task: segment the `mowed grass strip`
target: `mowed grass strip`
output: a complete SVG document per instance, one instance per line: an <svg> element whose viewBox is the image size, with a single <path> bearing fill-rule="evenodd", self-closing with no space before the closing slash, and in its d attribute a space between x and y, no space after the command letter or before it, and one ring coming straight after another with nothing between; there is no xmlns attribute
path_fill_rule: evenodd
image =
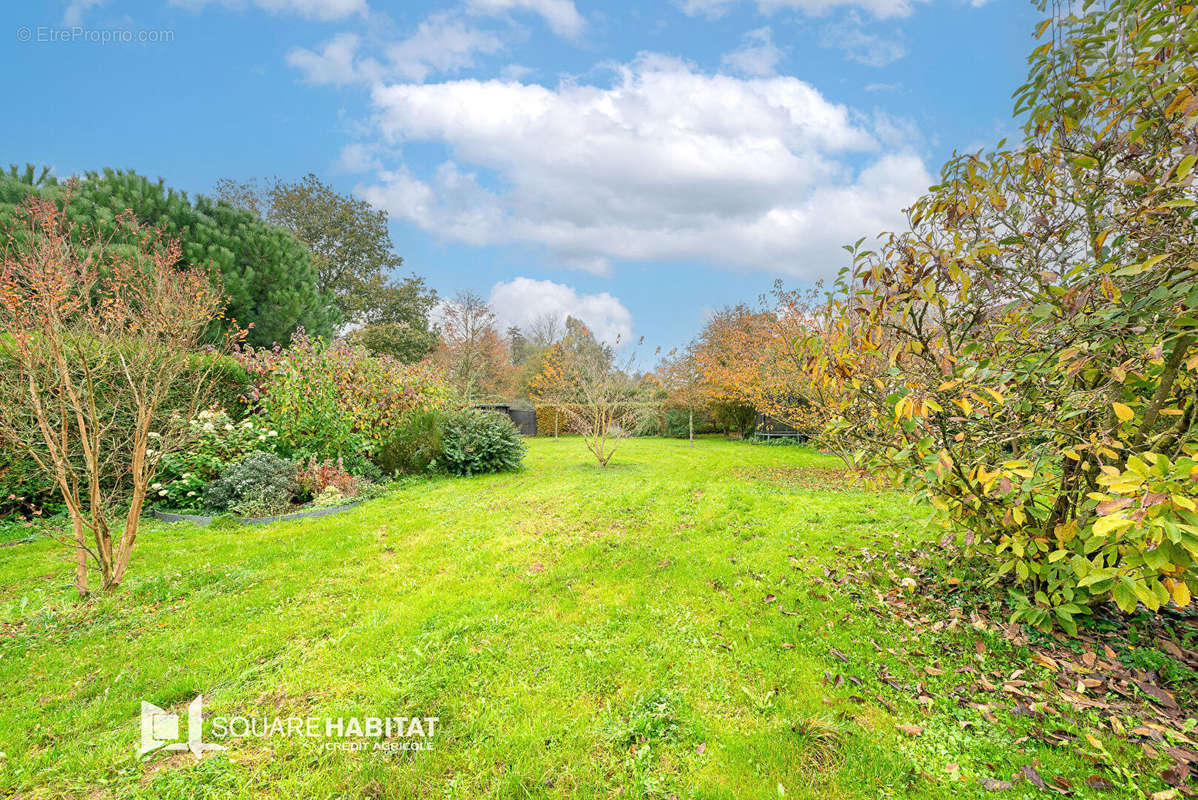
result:
<svg viewBox="0 0 1198 800"><path fill-rule="evenodd" d="M153 525L141 536L126 586L113 596L77 604L70 590L70 553L46 538L0 551L0 794L22 797L160 798L227 797L557 797L840 798L983 796L976 776L1034 762L1077 781L1094 768L1074 753L1015 740L1018 728L958 724L980 716L946 699L930 715L909 697L883 696L875 673L884 662L897 675L903 667L886 652L911 650L910 632L863 611L822 578L836 548L904 546L936 534L924 528L925 511L898 493L855 490L836 480L836 461L801 447L767 447L720 441L631 440L622 444L610 468L599 469L578 438L530 440L525 470L512 474L418 481L338 516L257 527ZM190 754L137 756L141 700L179 712L201 692L208 716L437 716L433 751L403 754L327 751L321 738L247 738L198 763ZM915 721L928 729L916 740L900 735L896 725ZM1026 784L1008 796L1039 791Z"/></svg>

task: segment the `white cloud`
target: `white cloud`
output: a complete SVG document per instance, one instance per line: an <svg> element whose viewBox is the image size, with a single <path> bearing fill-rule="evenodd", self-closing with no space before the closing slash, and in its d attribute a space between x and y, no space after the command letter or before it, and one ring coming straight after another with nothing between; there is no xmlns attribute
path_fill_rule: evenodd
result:
<svg viewBox="0 0 1198 800"><path fill-rule="evenodd" d="M645 54L629 65L616 66L616 78L610 87L565 82L555 88L513 82L464 80L431 84L377 84L372 91L376 127L384 144L393 147L416 141L444 144L452 156L427 177L416 175L401 163L359 186L358 193L392 213L440 236L472 244L529 244L543 247L562 264L603 273L611 261L702 260L720 265L813 277L833 276L844 258L839 245L904 224L900 210L933 183L921 160L900 140L904 127L888 119L869 117L828 101L813 87L793 77L746 79L700 73L686 62Z"/></svg>
<svg viewBox="0 0 1198 800"><path fill-rule="evenodd" d="M288 13L319 20L334 20L358 14L364 14L367 10L366 0L171 0L171 4L198 10L206 6L215 4L234 9L242 9L248 6L253 6L272 13Z"/></svg>
<svg viewBox="0 0 1198 800"><path fill-rule="evenodd" d="M888 37L863 30L861 17L854 11L844 20L826 25L822 33L821 46L842 49L849 59L874 67L884 66L905 56L907 51L897 32Z"/></svg>
<svg viewBox="0 0 1198 800"><path fill-rule="evenodd" d="M83 15L85 11L102 4L105 0L70 0L64 12L62 23L65 26L79 26L83 24Z"/></svg>
<svg viewBox="0 0 1198 800"><path fill-rule="evenodd" d="M912 13L915 4L930 0L755 0L759 11L768 14L782 9L795 10L811 15L822 15L839 8L859 9L869 13L876 18L883 19L906 16ZM679 0L680 7L688 14L715 17L722 16L737 0ZM979 0L971 0L976 4Z"/></svg>
<svg viewBox="0 0 1198 800"><path fill-rule="evenodd" d="M293 48L286 56L287 63L301 71L309 83L341 85L359 81L368 83L386 78L422 81L434 73L451 73L474 66L476 55L496 53L503 48L503 41L493 32L476 28L459 16L449 13L436 13L421 22L415 31L405 39L387 44L382 49L382 61L359 55L360 37L351 33L338 34L326 42L316 52L303 48Z"/></svg>
<svg viewBox="0 0 1198 800"><path fill-rule="evenodd" d="M325 84L344 85L358 80L359 76L354 61L359 44L359 37L351 33L343 33L335 36L324 44L320 51L316 52L302 48L293 48L286 56L287 63L303 72L306 80L311 83L321 85Z"/></svg>
<svg viewBox="0 0 1198 800"><path fill-rule="evenodd" d="M751 76L766 76L775 74L777 64L783 58L784 52L773 43L771 29L767 26L746 33L741 47L723 56L722 63L740 74Z"/></svg>
<svg viewBox="0 0 1198 800"><path fill-rule="evenodd" d="M506 81L513 81L518 82L534 74L536 70L528 66L517 64L509 64L500 69L500 77Z"/></svg>
<svg viewBox="0 0 1198 800"><path fill-rule="evenodd" d="M492 287L489 303L496 315L500 331L514 325L525 329L539 317L551 315L563 321L568 315L580 319L600 341L612 344L619 342L625 344L631 342L633 318L630 312L619 299L606 292L595 294L580 294L568 285L547 280L535 280L525 277L518 277L510 281L497 283Z"/></svg>
<svg viewBox="0 0 1198 800"><path fill-rule="evenodd" d="M385 48L386 58L399 76L421 81L432 72L447 73L474 66L476 54L491 54L503 49L503 43L496 34L475 28L452 14L438 13L421 22L414 34Z"/></svg>
<svg viewBox="0 0 1198 800"><path fill-rule="evenodd" d="M563 37L574 38L581 34L585 27L585 20L577 10L572 0L468 0L467 7L475 13L495 15L504 15L514 11L526 11L539 14L553 31Z"/></svg>
<svg viewBox="0 0 1198 800"><path fill-rule="evenodd" d="M344 146L334 166L337 171L347 173L362 173L383 168L376 154L375 149L372 145L358 142Z"/></svg>

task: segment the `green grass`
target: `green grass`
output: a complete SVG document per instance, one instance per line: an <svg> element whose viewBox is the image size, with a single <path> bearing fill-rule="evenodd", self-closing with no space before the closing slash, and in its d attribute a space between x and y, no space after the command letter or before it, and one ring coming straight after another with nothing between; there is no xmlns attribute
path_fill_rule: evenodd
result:
<svg viewBox="0 0 1198 800"><path fill-rule="evenodd" d="M937 534L924 529L925 511L898 494L843 490L831 459L798 447L756 447L717 440L624 442L610 468L599 470L578 439L535 440L522 473L417 482L337 516L257 527L149 526L139 539L129 578L119 594L78 605L70 590L70 554L48 538L0 549L0 797L363 797L542 798L553 797L846 798L984 796L979 777L1007 777L1026 763L1069 780L1079 797L1091 796L1082 781L1098 769L1073 751L1020 739L1029 722L1004 716L996 727L948 694L954 679L948 654L939 679L920 674L919 636L864 609L826 579L824 567L859 548L900 547ZM140 700L178 711L202 691L208 715L297 716L433 715L441 719L432 751L405 755L327 751L316 738L245 739L198 763L190 754L137 756ZM902 680L925 683L936 698L929 711L876 680L881 664ZM916 739L897 733L904 721L927 727ZM1042 796L1025 782L1002 797ZM1000 640L989 651L1007 659Z"/></svg>

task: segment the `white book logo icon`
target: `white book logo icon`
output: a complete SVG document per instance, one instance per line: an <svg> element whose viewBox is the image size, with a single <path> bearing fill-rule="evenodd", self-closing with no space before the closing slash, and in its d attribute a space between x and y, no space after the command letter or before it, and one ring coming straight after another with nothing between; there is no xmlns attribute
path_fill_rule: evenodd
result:
<svg viewBox="0 0 1198 800"><path fill-rule="evenodd" d="M154 704L142 701L140 718L141 730L141 738L139 754L145 754L156 750L179 751L191 751L197 759L201 758L204 751L225 749L222 745L203 742L202 695L198 695L188 706L187 723L187 742L179 741L179 719L177 714L170 713Z"/></svg>

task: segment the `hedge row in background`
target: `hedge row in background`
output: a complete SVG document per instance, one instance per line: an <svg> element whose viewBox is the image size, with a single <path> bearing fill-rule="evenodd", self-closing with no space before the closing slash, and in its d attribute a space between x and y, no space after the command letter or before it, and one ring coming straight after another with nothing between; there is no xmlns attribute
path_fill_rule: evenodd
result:
<svg viewBox="0 0 1198 800"><path fill-rule="evenodd" d="M660 436L674 438L687 438L689 434L687 411L658 406L655 414L648 415L639 430L632 433L637 436ZM579 432L562 406L545 404L536 406L537 435L542 437L555 435L555 423L558 435L578 434ZM695 435L717 433L721 429L712 415L705 412L697 412L694 416L694 431Z"/></svg>

